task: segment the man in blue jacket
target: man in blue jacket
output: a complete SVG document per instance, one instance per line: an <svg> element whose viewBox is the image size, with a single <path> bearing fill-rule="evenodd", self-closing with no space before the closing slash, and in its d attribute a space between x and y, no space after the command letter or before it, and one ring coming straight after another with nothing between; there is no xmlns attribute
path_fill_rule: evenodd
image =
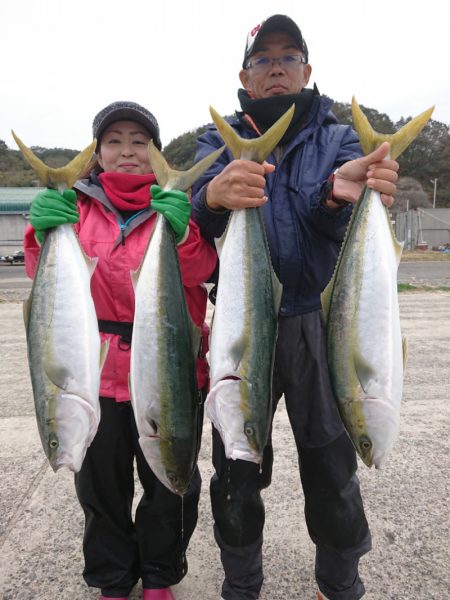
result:
<svg viewBox="0 0 450 600"><path fill-rule="evenodd" d="M254 28L248 35L240 78L243 87L238 94L242 111L229 121L242 138L261 136L294 102L296 108L291 124L278 146L263 165L243 160L235 160L227 150L193 187L193 216L210 243L224 232L231 210L261 205L274 269L283 287L273 379L273 411L283 393L298 451L301 480L305 498L305 516L309 533L316 546L316 577L319 588L318 597L333 600L357 600L364 595L364 586L358 575L359 558L371 548L371 538L363 508L357 476L355 451L344 429L330 385L326 357L325 337L321 313L320 294L331 277L352 208L365 184L381 193L382 201L390 207L396 188L398 164L390 159L382 161L390 149L387 143L364 158L355 133L350 126L339 125L331 111L332 101L318 92L317 88L306 89L311 74L306 43L297 25L286 15L274 15ZM215 537L220 549L225 578L222 588L222 600L252 600L258 598L263 581L262 556L264 509L260 491L270 484L273 456L271 442L265 449L262 467L250 462L226 459L219 433L213 428L213 460L215 471L210 487ZM197 161L224 143L215 128L211 126L198 140Z"/></svg>

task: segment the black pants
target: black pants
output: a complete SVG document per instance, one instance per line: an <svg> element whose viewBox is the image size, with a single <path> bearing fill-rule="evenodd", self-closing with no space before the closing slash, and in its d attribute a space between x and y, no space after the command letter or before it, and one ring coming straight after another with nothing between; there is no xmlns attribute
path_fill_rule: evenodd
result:
<svg viewBox="0 0 450 600"><path fill-rule="evenodd" d="M183 499L172 493L160 483L149 467L139 445L138 436L131 404L127 402L116 403L112 398L101 398L101 419L99 429L87 453L80 472L75 475L75 484L78 497L85 514L85 528L83 544L85 563L83 574L87 585L101 588L103 596L112 597L127 596L140 577L145 588L163 588L179 582L187 572L185 553L189 541L197 522L197 507L200 493L201 479L197 468L190 486ZM144 492L136 510L134 524L132 518L132 505L134 493L134 458L136 458L137 470Z"/></svg>
<svg viewBox="0 0 450 600"><path fill-rule="evenodd" d="M331 600L357 600L364 595L364 587L358 575L358 559L371 548L371 538L363 508L356 471L357 466L355 451L344 429L331 388L327 367L325 336L320 311L290 318L280 318L273 381L273 414L280 398L284 393L287 410L297 447L301 480L305 498L305 517L310 537L316 545L316 578L321 591ZM226 459L222 442L217 431L213 429L213 463L216 471L211 481L210 490L215 527L215 536L220 548L225 577L221 593L225 600L253 600L258 598L263 581L262 558L262 542L265 513L260 491L270 485L273 460L273 452L271 438L265 449L261 466L246 461Z"/></svg>

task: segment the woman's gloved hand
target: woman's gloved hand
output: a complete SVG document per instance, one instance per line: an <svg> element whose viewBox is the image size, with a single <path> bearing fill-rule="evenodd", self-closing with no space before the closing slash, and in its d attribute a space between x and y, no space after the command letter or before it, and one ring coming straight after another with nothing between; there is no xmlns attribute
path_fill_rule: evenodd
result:
<svg viewBox="0 0 450 600"><path fill-rule="evenodd" d="M79 219L79 215L76 203L77 196L75 191L71 189L65 190L62 194L56 190L52 189L45 189L37 194L31 204L29 216L29 222L35 230L35 235L39 243L42 243L44 236L44 232L48 229L67 223L77 223Z"/></svg>
<svg viewBox="0 0 450 600"><path fill-rule="evenodd" d="M188 223L192 208L188 198L184 192L177 190L171 190L163 191L159 185L151 185L151 207L156 211L164 215L169 222L175 234L176 244L180 243L183 239L187 231Z"/></svg>

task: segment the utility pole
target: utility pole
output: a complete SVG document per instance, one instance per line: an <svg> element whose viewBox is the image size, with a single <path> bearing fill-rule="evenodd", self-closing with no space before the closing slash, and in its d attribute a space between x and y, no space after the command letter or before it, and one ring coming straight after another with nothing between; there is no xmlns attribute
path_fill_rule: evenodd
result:
<svg viewBox="0 0 450 600"><path fill-rule="evenodd" d="M436 193L437 183L438 179L436 177L434 180L430 180L430 182L434 184L433 201L433 208L435 208L436 198Z"/></svg>

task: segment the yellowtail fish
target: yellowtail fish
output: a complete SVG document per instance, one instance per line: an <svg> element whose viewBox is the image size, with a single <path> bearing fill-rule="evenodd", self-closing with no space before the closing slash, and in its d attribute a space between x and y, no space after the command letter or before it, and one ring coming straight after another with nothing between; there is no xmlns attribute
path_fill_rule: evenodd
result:
<svg viewBox="0 0 450 600"><path fill-rule="evenodd" d="M107 346L101 347L96 314L90 291L90 280L97 261L86 256L80 246L72 225L65 224L46 231L30 296L24 304L24 315L26 331L28 358L38 429L44 451L54 471L64 466L75 472L80 470L87 449L95 436L100 418L99 389L101 368L106 356ZM61 190L72 185L90 162L95 148L95 141L64 168L53 169L44 164L14 135L23 155L37 173L42 183L50 187L57 187Z"/></svg>
<svg viewBox="0 0 450 600"><path fill-rule="evenodd" d="M196 362L200 341L200 329L193 324L186 305L179 264L177 248L173 231L163 214L158 214L147 248L138 271L132 275L135 292L135 314L131 349L130 386L131 399L139 436L139 442L148 464L161 483L174 493L182 496L187 490L196 466L201 439L203 411L197 388L196 375ZM170 168L165 159L151 141L149 145L149 158L159 184L163 189L187 190L198 177L218 158L223 148L216 151L185 172L176 171Z"/></svg>
<svg viewBox="0 0 450 600"><path fill-rule="evenodd" d="M206 412L221 436L227 457L261 463L263 450L267 442L271 420L271 395L274 354L277 335L278 312L281 299L282 287L273 270L262 215L261 208L246 208L232 211L226 230L216 244L220 260L220 270L215 309L212 327L210 352L211 374L211 388L206 401ZM292 106L264 135L256 139L242 139L224 119L212 108L211 112L214 123L234 157L262 163L278 143L289 125L294 111Z"/></svg>
<svg viewBox="0 0 450 600"><path fill-rule="evenodd" d="M365 187L353 211L333 277L321 296L326 322L328 356L330 376L343 422L358 453L367 466L383 467L398 435L404 371L406 360L406 341L402 338L397 293L397 272L403 246L395 237L388 211L382 203L379 193ZM399 131L391 135L380 134L373 130L354 98L352 106L354 124L364 152L368 155L384 141L390 141L390 158L395 159L417 136L430 118L433 109L428 110L409 122Z"/></svg>

